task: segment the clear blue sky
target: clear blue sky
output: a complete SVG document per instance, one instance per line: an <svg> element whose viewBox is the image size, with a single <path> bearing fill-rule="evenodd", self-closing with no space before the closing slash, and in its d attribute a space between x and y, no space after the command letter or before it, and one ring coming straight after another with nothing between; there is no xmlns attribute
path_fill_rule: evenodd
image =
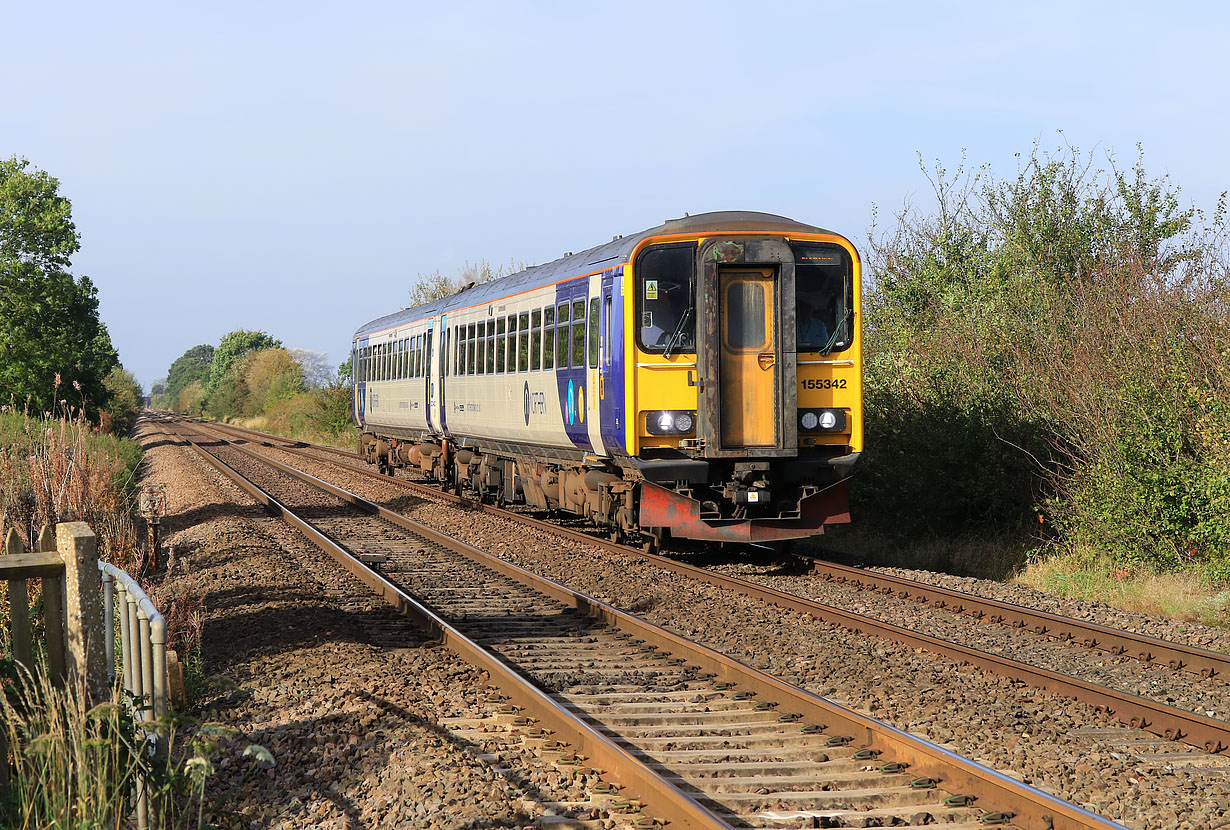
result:
<svg viewBox="0 0 1230 830"><path fill-rule="evenodd" d="M929 192L916 158L989 162L1002 175L1015 172L1015 153L1067 142L1132 163L1141 142L1150 174L1169 173L1189 202L1211 209L1230 184L1229 7L1219 3L1062 3L583 2L319 3L283 2L9 4L0 24L0 156L20 155L58 178L73 207L83 246L73 268L98 283L102 315L124 362L147 387L186 349L237 328L264 329L288 344L344 358L350 335L361 323L402 306L418 273L454 273L468 260L543 262L691 211L750 209L779 213L866 239L873 203L889 214L911 196L924 205Z"/></svg>

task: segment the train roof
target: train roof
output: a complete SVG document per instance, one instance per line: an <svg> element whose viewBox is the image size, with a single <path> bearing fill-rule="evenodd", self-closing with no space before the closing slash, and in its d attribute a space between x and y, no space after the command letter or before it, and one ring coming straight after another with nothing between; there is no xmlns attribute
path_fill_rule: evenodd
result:
<svg viewBox="0 0 1230 830"><path fill-rule="evenodd" d="M357 330L354 337L358 338L452 310L492 301L544 285L551 284L625 262L638 245L647 238L669 234L691 234L739 232L832 233L820 227L809 225L778 215L749 211L716 211L669 220L658 226L633 234L618 237L607 243L468 288L444 298L396 312L368 322Z"/></svg>

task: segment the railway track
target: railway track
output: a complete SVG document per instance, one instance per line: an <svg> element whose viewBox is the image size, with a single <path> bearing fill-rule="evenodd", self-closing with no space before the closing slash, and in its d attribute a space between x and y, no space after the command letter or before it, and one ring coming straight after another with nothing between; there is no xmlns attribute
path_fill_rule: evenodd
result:
<svg viewBox="0 0 1230 830"><path fill-rule="evenodd" d="M941 655L1050 692L1081 700L1113 715L1129 730L1144 730L1169 741L1179 741L1214 755L1230 758L1230 723L1218 718L1014 658L1012 647L997 654L751 581L609 541L596 535L487 505L419 483L375 473L347 451L321 447L229 425L208 424L208 428L398 485L418 494L464 505L546 531L647 561L675 573L818 618L843 627ZM1204 691L1204 698L1224 701L1228 689L1222 684L1230 678L1230 656L913 581L807 558L805 566L822 579L878 595L906 599L969 617L980 624L993 624L1052 641L1065 648L1078 647L1179 672L1190 672L1215 683ZM1117 737L1125 747L1139 743L1129 734ZM313 453L326 451L327 459ZM1169 761L1184 762L1176 756Z"/></svg>
<svg viewBox="0 0 1230 830"><path fill-rule="evenodd" d="M840 706L492 556L249 449L168 424L164 427L259 500L296 526L358 578L469 661L485 667L498 687L510 734L536 747L558 767L583 775L614 818L635 827L797 826L915 826L941 821L957 827L1106 828L1119 826L898 730Z"/></svg>

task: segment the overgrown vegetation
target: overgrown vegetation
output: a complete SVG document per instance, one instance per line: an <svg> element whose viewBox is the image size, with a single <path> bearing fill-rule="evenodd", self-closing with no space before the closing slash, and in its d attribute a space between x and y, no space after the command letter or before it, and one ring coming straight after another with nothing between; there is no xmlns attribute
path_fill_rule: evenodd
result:
<svg viewBox="0 0 1230 830"><path fill-rule="evenodd" d="M208 730L199 731L174 754L151 759L129 711L118 699L88 709L83 689L54 689L37 668L33 677L15 668L9 636L11 610L7 592L0 592L0 707L11 756L13 777L6 800L0 802L0 827L117 827L132 808L132 785L140 778L156 800L153 827L198 826L202 784L212 751ZM66 521L86 521L98 535L100 557L137 576L147 569L133 512L142 449L134 442L97 431L78 410L64 407L57 417L31 415L5 408L0 413L0 540L14 529L29 548L40 527ZM168 644L190 663L198 655L201 631L200 594L178 583L176 591L144 579L149 594L168 620ZM31 623L36 633L41 632L41 580L29 582ZM166 734L174 731L171 722L159 726ZM46 659L36 654L40 668Z"/></svg>
<svg viewBox="0 0 1230 830"><path fill-rule="evenodd" d="M908 206L896 216L895 226L871 243L865 317L868 450L855 491L860 520L894 539L1005 539L1015 550L1060 551L1154 571L1193 567L1210 579L1230 579L1230 284L1227 279L1224 202L1210 216L1180 203L1179 190L1165 178L1149 178L1140 159L1126 171L1109 159L1105 170L1071 147L1045 153L1035 148L1012 178L999 178L989 169L947 171L941 164L928 173L936 201L928 211Z"/></svg>
<svg viewBox="0 0 1230 830"><path fill-rule="evenodd" d="M0 799L0 826L29 830L40 828L111 828L126 826L126 819L133 814L138 783L149 796L151 828L185 828L202 826L205 786L223 729L211 723L200 726L189 739L175 740L180 721L170 718L155 726L169 744L179 744L180 752L150 755L145 732L116 690L110 700L90 707L85 688L57 688L41 673L8 683L0 701L3 734L12 750L13 765L6 799Z"/></svg>

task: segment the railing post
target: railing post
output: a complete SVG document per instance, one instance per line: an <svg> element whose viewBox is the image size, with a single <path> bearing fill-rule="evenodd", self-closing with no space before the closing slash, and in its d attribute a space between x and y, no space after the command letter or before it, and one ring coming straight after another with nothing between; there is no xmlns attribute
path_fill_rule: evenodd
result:
<svg viewBox="0 0 1230 830"><path fill-rule="evenodd" d="M34 671L32 634L29 616L29 601L27 580L9 580L8 585L8 594L10 609L10 628L12 640L12 654L15 661L22 664L30 672ZM18 555L25 552L23 543L15 528L10 528L4 543L3 555Z"/></svg>
<svg viewBox="0 0 1230 830"><path fill-rule="evenodd" d="M130 591L126 598L128 622L129 645L128 652L131 659L131 664L128 676L130 694L139 702L143 693L141 686L142 678L142 651L140 643L140 633L137 609L138 605L137 598Z"/></svg>
<svg viewBox="0 0 1230 830"><path fill-rule="evenodd" d="M44 577L42 582L45 636L49 671L52 681L57 685L63 685L66 675L66 620L64 612L65 580L63 573L54 577ZM44 525L37 539L37 551L44 553L55 553L57 545L54 531L50 526Z"/></svg>
<svg viewBox="0 0 1230 830"><path fill-rule="evenodd" d="M167 714L167 671L166 648L166 620L160 615L152 621L150 626L151 634L153 685L152 689L153 699L153 714L156 719L160 719Z"/></svg>
<svg viewBox="0 0 1230 830"><path fill-rule="evenodd" d="M115 601L115 589L114 578L110 573L104 572L100 575L102 582L104 629L106 636L106 667L109 686L114 687L116 675L114 647L115 639L114 621Z"/></svg>
<svg viewBox="0 0 1230 830"><path fill-rule="evenodd" d="M70 674L83 680L92 700L101 701L107 698L103 620L101 605L101 582L97 556L97 541L95 535L85 522L69 522L58 524L56 529L57 549L64 562L67 587L67 634Z"/></svg>
<svg viewBox="0 0 1230 830"><path fill-rule="evenodd" d="M132 659L130 649L130 640L128 606L128 591L122 582L117 583L120 625L120 635L122 670L122 678L121 685L127 691L131 691L131 684L130 675Z"/></svg>
<svg viewBox="0 0 1230 830"><path fill-rule="evenodd" d="M146 612L138 607L141 654L142 680L141 684L143 709L142 721L154 721L153 702L154 677L153 672L150 620Z"/></svg>

